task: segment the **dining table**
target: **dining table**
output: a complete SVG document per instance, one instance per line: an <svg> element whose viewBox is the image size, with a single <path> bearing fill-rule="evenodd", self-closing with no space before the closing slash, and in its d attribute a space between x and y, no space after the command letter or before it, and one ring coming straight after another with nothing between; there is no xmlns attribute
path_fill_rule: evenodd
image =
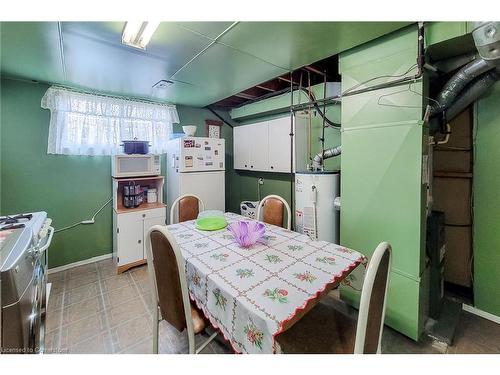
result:
<svg viewBox="0 0 500 375"><path fill-rule="evenodd" d="M227 228L213 231L203 231L196 228L196 220L192 220L165 226L178 242L184 261L189 294L191 299L215 328L219 330L236 353L257 353L270 354L279 352L279 347L275 340L276 336L288 329L310 310L324 295L344 281L355 268L361 265L366 266L366 257L357 251L325 241L315 240L306 235L273 225L265 223L265 234L257 243L247 248L240 247ZM228 211L224 215L228 224L243 220L253 220Z"/></svg>

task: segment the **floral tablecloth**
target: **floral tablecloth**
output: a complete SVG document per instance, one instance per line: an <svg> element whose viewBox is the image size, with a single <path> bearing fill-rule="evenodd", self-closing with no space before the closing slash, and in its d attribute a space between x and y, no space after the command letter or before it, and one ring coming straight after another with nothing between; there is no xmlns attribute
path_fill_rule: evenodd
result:
<svg viewBox="0 0 500 375"><path fill-rule="evenodd" d="M314 300L332 283L337 284L365 259L363 255L353 250L323 241L313 241L307 236L275 226L266 224L266 234L264 240L248 249L239 248L228 229L211 232L196 230L194 220L167 226L178 242L185 261L190 296L214 326L220 330L236 352L243 353L275 353L275 336L283 330L283 325ZM229 223L240 220L247 219L232 213L225 213L226 219Z"/></svg>

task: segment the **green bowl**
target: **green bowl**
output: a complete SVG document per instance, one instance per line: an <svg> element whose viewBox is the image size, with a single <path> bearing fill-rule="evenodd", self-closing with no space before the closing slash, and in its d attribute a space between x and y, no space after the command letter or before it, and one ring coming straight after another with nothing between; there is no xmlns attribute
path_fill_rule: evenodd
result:
<svg viewBox="0 0 500 375"><path fill-rule="evenodd" d="M197 219L196 224L196 229L202 230L205 231L213 231L222 229L226 227L227 223L224 217L205 217L207 218L203 218Z"/></svg>

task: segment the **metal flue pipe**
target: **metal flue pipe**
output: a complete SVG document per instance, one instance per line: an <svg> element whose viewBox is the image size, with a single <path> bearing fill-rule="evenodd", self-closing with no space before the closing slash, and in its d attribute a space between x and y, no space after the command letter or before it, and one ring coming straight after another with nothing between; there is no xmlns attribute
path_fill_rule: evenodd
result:
<svg viewBox="0 0 500 375"><path fill-rule="evenodd" d="M331 148L327 149L315 155L313 159L313 166L312 164L313 171L317 171L322 169L325 158L326 159L337 156L341 154L341 145L338 146L333 148Z"/></svg>

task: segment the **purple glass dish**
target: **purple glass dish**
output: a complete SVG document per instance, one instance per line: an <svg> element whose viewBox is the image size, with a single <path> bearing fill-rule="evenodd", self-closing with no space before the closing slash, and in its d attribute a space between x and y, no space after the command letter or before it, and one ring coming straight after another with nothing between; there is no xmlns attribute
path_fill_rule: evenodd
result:
<svg viewBox="0 0 500 375"><path fill-rule="evenodd" d="M240 247L247 248L251 246L256 243L259 239L263 237L265 233L265 225L262 223L254 221L239 221L230 224L227 228L233 235L234 239L236 240Z"/></svg>

